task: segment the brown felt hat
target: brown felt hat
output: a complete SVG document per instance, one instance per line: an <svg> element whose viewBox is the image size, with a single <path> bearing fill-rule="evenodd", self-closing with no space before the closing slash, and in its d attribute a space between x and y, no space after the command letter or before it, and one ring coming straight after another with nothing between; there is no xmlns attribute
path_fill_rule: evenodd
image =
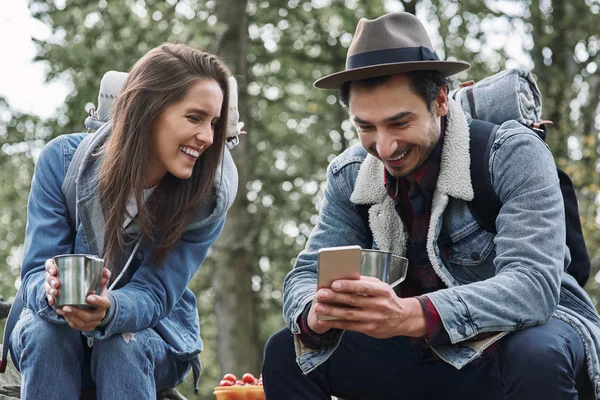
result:
<svg viewBox="0 0 600 400"><path fill-rule="evenodd" d="M471 68L469 63L458 61L441 61L435 52L424 26L414 15L404 12L390 13L373 20L363 18L359 21L355 34L348 50L345 70L325 76L314 83L315 87L323 89L338 89L346 82L353 81L414 71L428 70L441 72L445 76L450 76Z"/></svg>

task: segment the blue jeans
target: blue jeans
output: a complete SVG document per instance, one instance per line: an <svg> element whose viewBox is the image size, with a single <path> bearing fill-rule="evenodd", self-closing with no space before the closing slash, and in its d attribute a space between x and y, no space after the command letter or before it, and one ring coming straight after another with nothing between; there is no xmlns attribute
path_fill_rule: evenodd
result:
<svg viewBox="0 0 600 400"><path fill-rule="evenodd" d="M180 361L168 348L166 344L153 329L146 329L132 333L115 335L103 340L95 341L92 348L87 347L87 339L78 331L73 329L66 324L60 325L43 320L28 309L24 309L11 335L11 353L15 364L22 374L21 391L21 398L50 400L79 399L81 390L95 386L97 399L156 399L156 391L177 386L185 377L190 367L189 362Z"/></svg>
<svg viewBox="0 0 600 400"><path fill-rule="evenodd" d="M350 331L345 332L339 346L328 360L307 375L303 375L295 360L293 336L287 327L273 335L266 344L263 371L264 386L267 400L322 399L329 400L332 395L347 399L484 399L488 400L505 399L579 399L590 384L586 374L584 347L579 335L571 326L553 317L548 323L512 333L501 340L500 345L492 359L483 365L477 361L459 371L443 361L426 361L421 350L406 337L395 337L383 340Z"/></svg>

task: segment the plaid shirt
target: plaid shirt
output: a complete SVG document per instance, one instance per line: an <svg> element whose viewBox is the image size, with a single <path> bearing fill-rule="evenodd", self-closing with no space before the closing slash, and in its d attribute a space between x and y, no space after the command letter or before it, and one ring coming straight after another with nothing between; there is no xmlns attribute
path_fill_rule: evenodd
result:
<svg viewBox="0 0 600 400"><path fill-rule="evenodd" d="M425 341L431 344L449 343L449 338L443 327L441 319L434 305L425 294L446 287L433 269L426 250L427 236L431 215L432 198L438 178L444 137L444 125L445 119L442 119L442 133L433 151L417 172L414 181L410 184L406 178L395 178L386 169L384 175L384 182L388 194L394 201L395 208L402 220L408 237L407 251L406 255L409 265L406 280L399 285L401 297L417 297L425 313L427 330Z"/></svg>
<svg viewBox="0 0 600 400"><path fill-rule="evenodd" d="M413 182L409 183L406 179L393 177L386 169L384 173L384 182L389 196L394 200L395 208L402 220L409 238L406 255L409 262L406 280L400 284L400 297L417 297L423 309L426 321L426 336L416 341L422 344L437 345L450 343L449 335L443 326L441 318L437 310L426 294L446 287L434 271L428 256L426 248L427 237L431 216L432 199L439 172L445 128L445 118L442 118L441 135L432 153L419 169ZM486 358L493 355L497 346L497 342L485 350L484 354ZM474 339L481 339L492 336L495 332L488 332L477 335ZM430 353L429 359L437 359L434 353Z"/></svg>

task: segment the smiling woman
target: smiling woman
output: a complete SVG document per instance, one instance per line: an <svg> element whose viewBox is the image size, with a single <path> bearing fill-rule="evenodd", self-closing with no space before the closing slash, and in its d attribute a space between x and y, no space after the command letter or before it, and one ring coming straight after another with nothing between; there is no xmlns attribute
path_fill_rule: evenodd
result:
<svg viewBox="0 0 600 400"><path fill-rule="evenodd" d="M51 393L57 398L79 398L82 390L95 387L97 399L156 399L156 392L179 384L192 368L196 385L200 370L199 353L202 349L195 295L186 287L222 230L227 210L231 206L237 190L237 171L225 146L229 104L229 70L217 56L182 45L165 44L150 51L132 67L111 110L111 121L90 136L83 134L60 135L42 150L34 173L28 205L28 220L22 270L22 291L26 305L11 335L11 353L22 375L21 398L44 398ZM105 258L105 268L99 292L89 292L84 306L68 304L59 306L57 300L68 289L53 258L61 254L89 254ZM62 187L76 150L84 140L89 149L84 151L76 179L77 205L73 227Z"/></svg>

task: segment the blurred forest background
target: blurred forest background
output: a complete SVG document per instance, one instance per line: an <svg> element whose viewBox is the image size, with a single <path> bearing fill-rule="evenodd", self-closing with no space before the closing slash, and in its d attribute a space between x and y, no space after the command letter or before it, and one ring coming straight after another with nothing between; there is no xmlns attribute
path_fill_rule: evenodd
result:
<svg viewBox="0 0 600 400"><path fill-rule="evenodd" d="M282 281L302 249L316 220L328 161L358 139L345 110L338 102L336 93L312 88L313 80L344 67L345 55L359 18L375 18L387 11L410 11L425 21L441 59L459 59L472 63L472 69L456 77L460 81L477 80L507 67L525 67L533 70L543 95L543 117L553 121L548 140L558 164L570 174L578 190L581 216L593 270L587 289L596 303L600 298L600 285L594 277L600 268L599 194L600 76L600 0L483 0L380 0L59 0L30 2L31 14L52 29L50 39L37 42L37 60L48 65L47 79L65 81L71 90L65 104L53 118L44 119L16 112L0 97L0 293L6 300L15 295L23 249L27 196L36 158L44 144L56 135L84 130L86 111L97 99L100 79L108 69L125 71L149 49L164 42L181 42L219 54L227 63L240 84L240 113L249 133L233 151L240 175L238 197L228 218L225 230L191 285L198 297L204 343L200 398L209 398L223 373L260 373L263 346L270 334L282 327ZM178 389L187 395L193 394L190 376Z"/></svg>

